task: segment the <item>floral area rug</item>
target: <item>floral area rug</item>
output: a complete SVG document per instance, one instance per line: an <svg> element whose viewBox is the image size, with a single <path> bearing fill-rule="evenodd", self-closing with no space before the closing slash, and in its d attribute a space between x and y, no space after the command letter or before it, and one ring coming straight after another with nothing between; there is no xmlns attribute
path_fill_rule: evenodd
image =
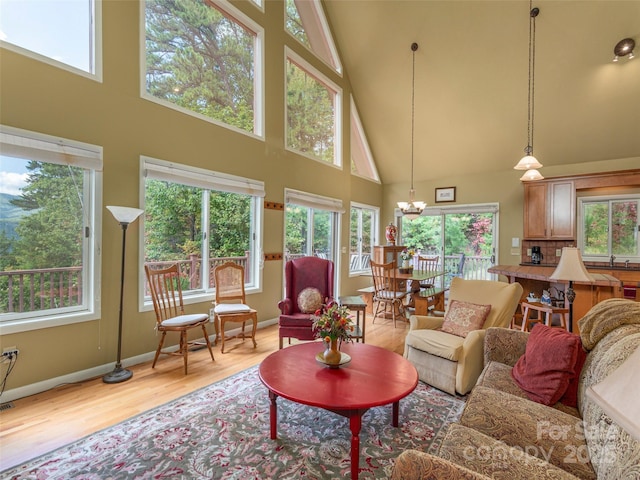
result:
<svg viewBox="0 0 640 480"><path fill-rule="evenodd" d="M342 416L317 408L297 404L282 398L278 398L278 440L271 440L269 434L269 400L267 390L259 380L256 366L238 374L187 395L18 466L0 473L0 479L80 479L84 480L137 479L341 479L350 477L350 433L348 420ZM465 402L419 382L414 392L400 402L399 428L391 425L392 406L371 408L363 417L360 439L360 478L389 478L396 457L404 450L410 448L434 453L438 448L448 424L458 419Z"/></svg>

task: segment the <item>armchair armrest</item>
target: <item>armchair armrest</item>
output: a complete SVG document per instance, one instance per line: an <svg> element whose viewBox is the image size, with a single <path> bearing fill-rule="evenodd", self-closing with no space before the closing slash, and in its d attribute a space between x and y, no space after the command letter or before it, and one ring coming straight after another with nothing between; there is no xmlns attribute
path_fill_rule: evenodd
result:
<svg viewBox="0 0 640 480"><path fill-rule="evenodd" d="M485 365L492 361L499 362L513 367L520 357L525 353L526 345L529 333L511 329L498 327L492 327L487 329L484 341L484 363Z"/></svg>
<svg viewBox="0 0 640 480"><path fill-rule="evenodd" d="M293 309L293 304L291 299L287 298L285 298L278 303L278 307L281 311L281 313L285 315L289 315L292 313Z"/></svg>
<svg viewBox="0 0 640 480"><path fill-rule="evenodd" d="M413 315L410 318L410 330L427 329L435 330L441 327L444 322L444 318L440 317Z"/></svg>

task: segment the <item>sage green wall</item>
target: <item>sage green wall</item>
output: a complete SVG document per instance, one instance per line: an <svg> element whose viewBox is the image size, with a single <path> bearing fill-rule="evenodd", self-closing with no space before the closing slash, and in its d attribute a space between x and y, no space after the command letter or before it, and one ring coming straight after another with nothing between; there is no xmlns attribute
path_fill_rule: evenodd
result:
<svg viewBox="0 0 640 480"><path fill-rule="evenodd" d="M264 14L247 1L235 4L265 28L266 141L252 138L140 98L139 19L139 1L109 1L103 3L103 83L97 82L4 49L0 50L1 124L102 146L104 150L103 205L139 206L139 158L143 155L265 181L266 201L283 202L285 187L341 199L348 213L350 199L377 206L381 204L382 186L353 176L349 172L349 85L347 76L340 77L316 59L283 30L283 2L266 1ZM1 336L0 347L17 345L21 354L7 385L9 390L75 372L102 366L115 360L116 353L121 243L120 227L102 207L102 316L100 320ZM284 45L293 49L343 88L343 157L347 166L343 171L284 150ZM128 229L125 306L124 311L123 360L156 350L158 338L154 332L155 317L152 311L139 313L137 296L139 223ZM263 270L262 292L249 297L250 304L259 311L259 321L274 319L278 314L277 303L282 297L282 261L266 261ZM264 210L264 253L283 252L283 212ZM348 278L348 255L343 254L340 274L342 291L349 292L360 285L361 278ZM342 216L341 245L348 245L349 213ZM205 302L187 307L188 312L208 311L211 303Z"/></svg>

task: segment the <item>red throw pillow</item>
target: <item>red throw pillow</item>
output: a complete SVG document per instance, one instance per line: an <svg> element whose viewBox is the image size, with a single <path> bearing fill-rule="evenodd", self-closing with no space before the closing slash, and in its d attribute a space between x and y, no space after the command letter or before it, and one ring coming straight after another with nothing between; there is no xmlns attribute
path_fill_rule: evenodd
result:
<svg viewBox="0 0 640 480"><path fill-rule="evenodd" d="M459 336L464 337L471 331L481 329L491 309L491 305L482 305L466 302L456 300L452 300L445 315L443 324L441 330L448 333Z"/></svg>
<svg viewBox="0 0 640 480"><path fill-rule="evenodd" d="M538 323L532 330L527 341L525 352L514 366L511 373L512 377L518 386L524 390L528 398L536 402L546 405L552 405L559 401L567 390L571 380L576 376L576 363L582 346L579 336L570 333L562 329L549 327Z"/></svg>

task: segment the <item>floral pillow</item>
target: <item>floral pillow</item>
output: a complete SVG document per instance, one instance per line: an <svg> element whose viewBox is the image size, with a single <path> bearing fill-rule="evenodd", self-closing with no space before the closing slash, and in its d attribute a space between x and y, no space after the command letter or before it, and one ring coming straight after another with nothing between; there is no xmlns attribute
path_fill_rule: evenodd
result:
<svg viewBox="0 0 640 480"><path fill-rule="evenodd" d="M444 322L441 329L445 332L465 338L470 331L481 329L491 309L491 305L483 305L460 301L456 300L452 300L446 313L444 318Z"/></svg>
<svg viewBox="0 0 640 480"><path fill-rule="evenodd" d="M323 298L321 292L316 288L309 287L302 290L298 296L298 307L301 312L306 313L314 313L322 307L323 302Z"/></svg>

